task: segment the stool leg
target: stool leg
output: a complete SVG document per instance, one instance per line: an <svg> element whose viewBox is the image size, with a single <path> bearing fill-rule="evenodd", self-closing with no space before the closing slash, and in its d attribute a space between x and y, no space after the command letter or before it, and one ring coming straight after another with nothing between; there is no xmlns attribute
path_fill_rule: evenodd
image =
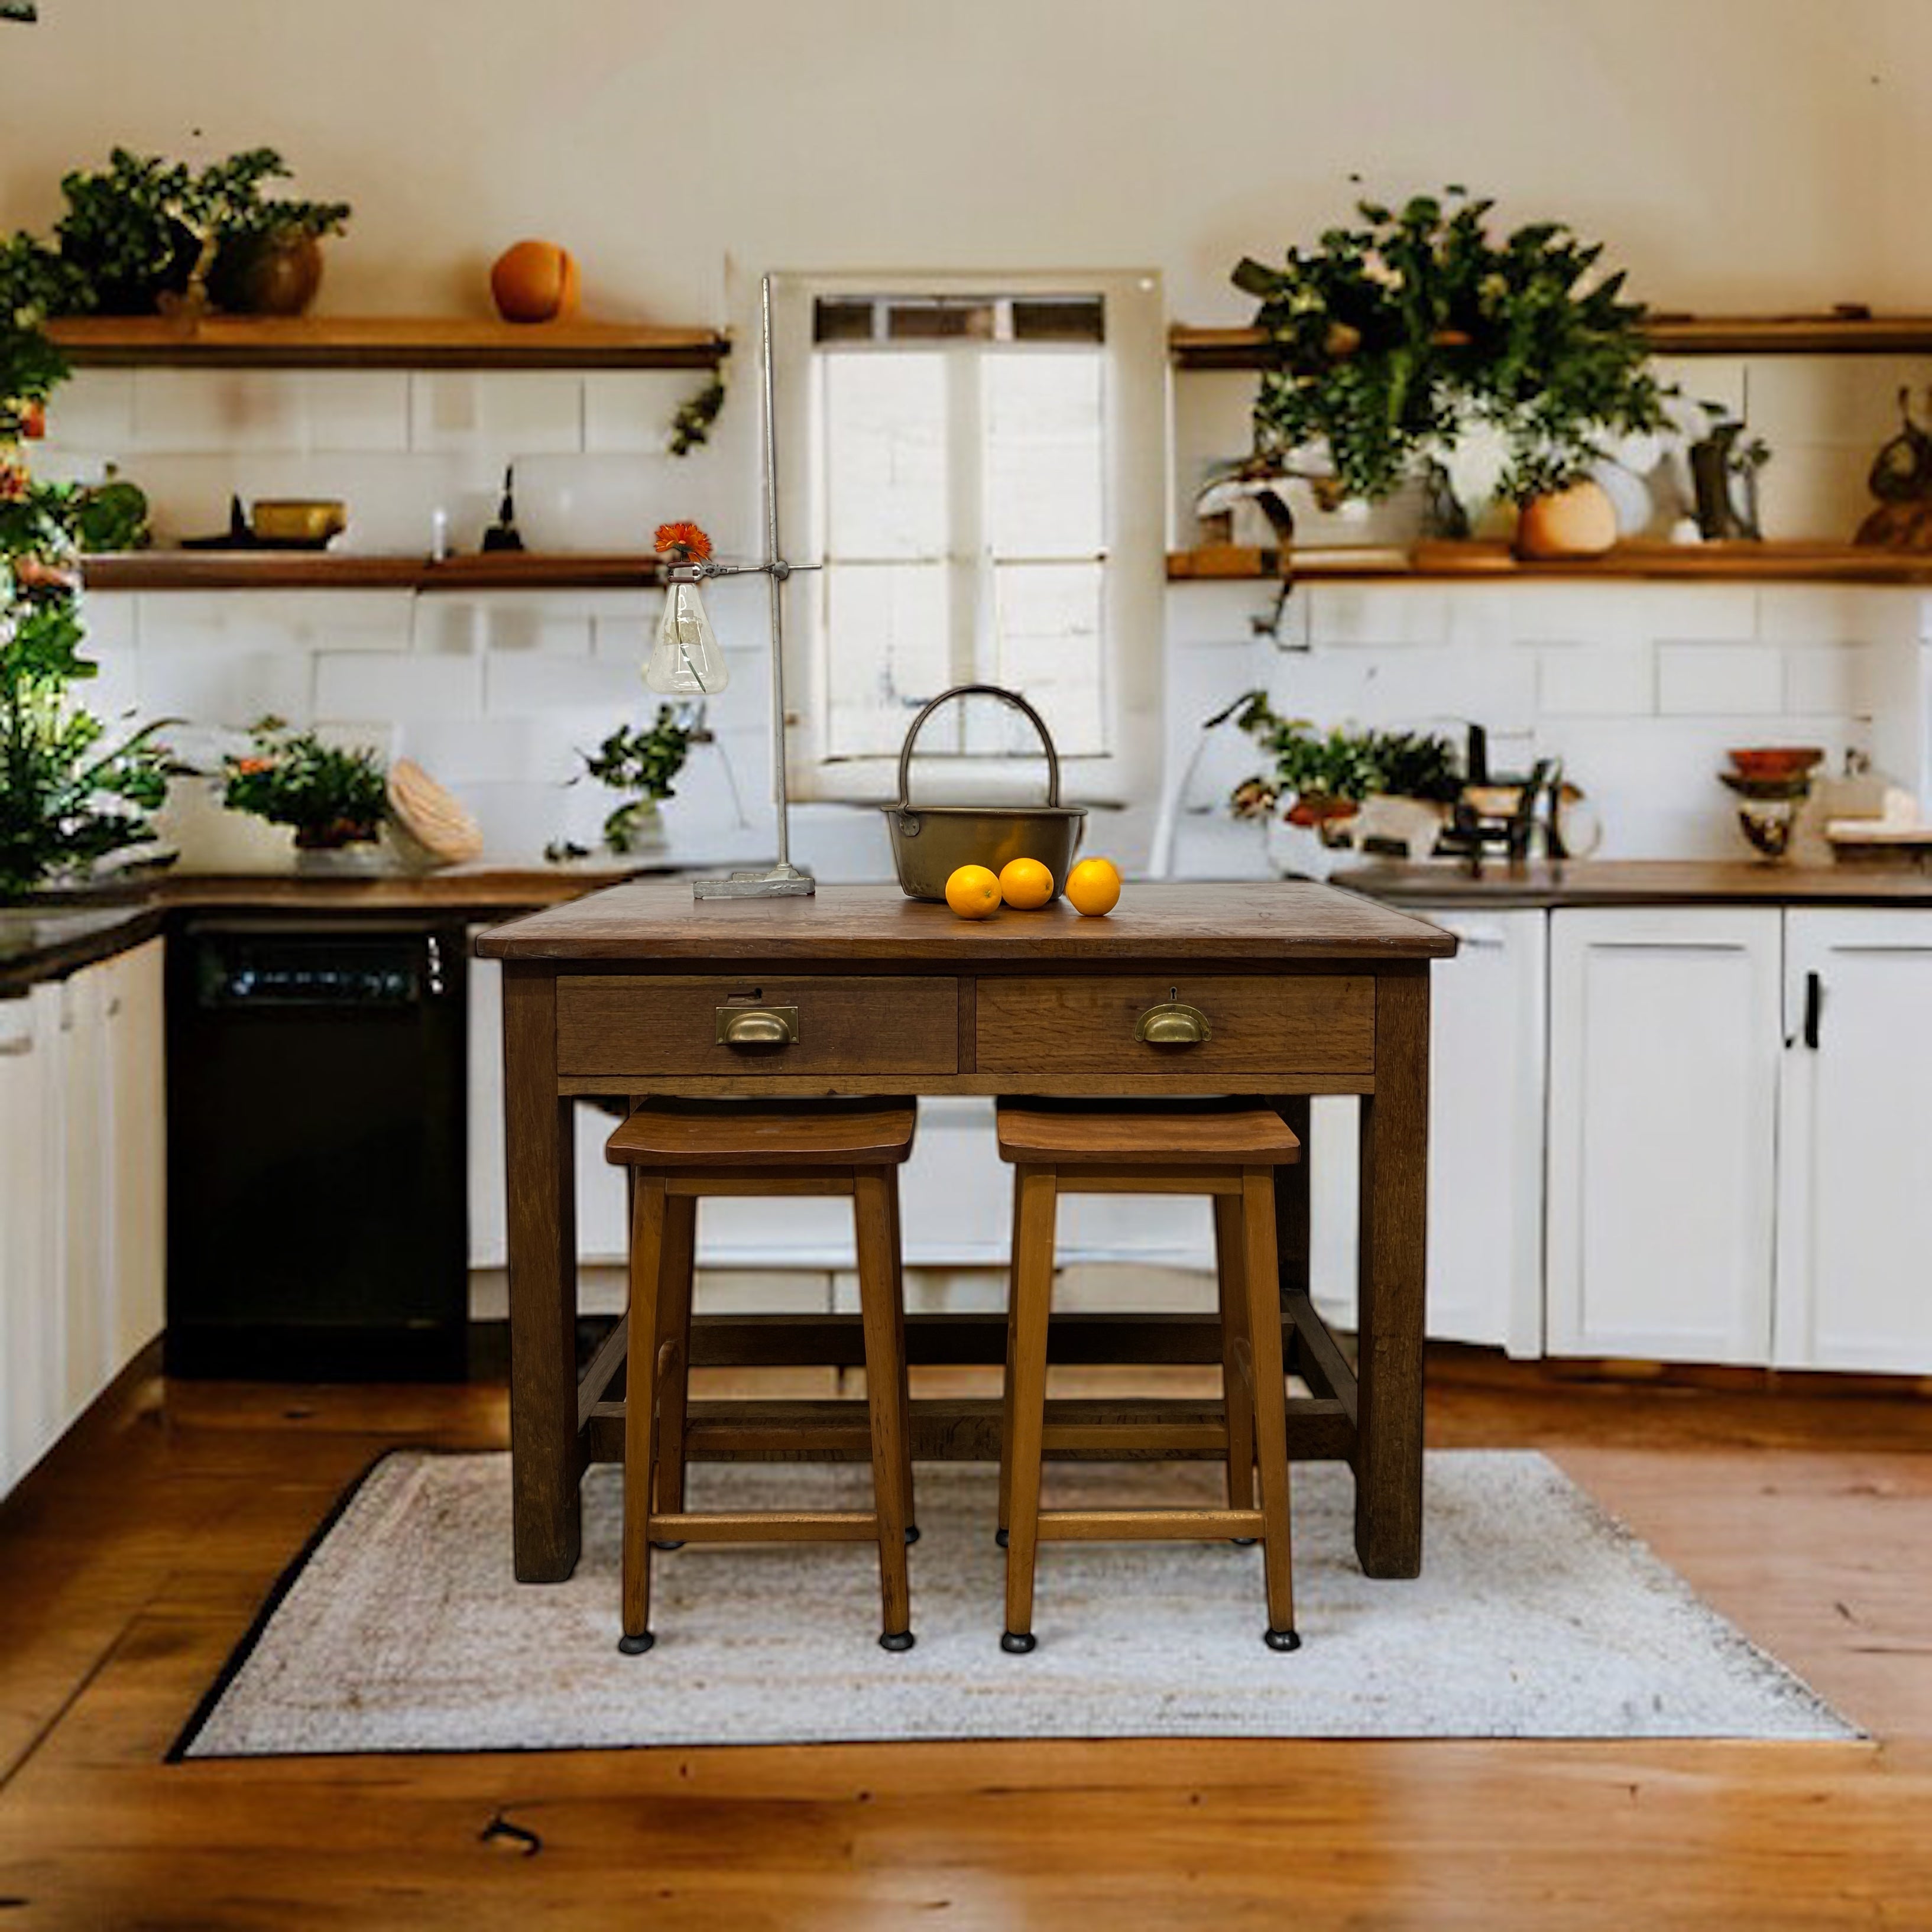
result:
<svg viewBox="0 0 1932 1932"><path fill-rule="evenodd" d="M1014 1380L1013 1377L1018 1305L1017 1271L1020 1246L1020 1214L1022 1194L1017 1170L1013 1184L1007 1288L1007 1314L1003 1393L998 1522L995 1543L1003 1549L1008 1546L1010 1502Z"/></svg>
<svg viewBox="0 0 1932 1932"><path fill-rule="evenodd" d="M882 1647L897 1652L911 1648L904 1484L906 1464L903 1372L895 1345L898 1326L892 1306L896 1282L892 1244L892 1217L885 1175L875 1168L854 1172L854 1189L859 1282L864 1339L883 1610Z"/></svg>
<svg viewBox="0 0 1932 1932"><path fill-rule="evenodd" d="M1239 1345L1249 1333L1241 1202L1236 1196L1223 1194L1212 1197L1222 1345L1224 1403L1228 1434L1226 1468L1228 1507L1243 1510L1253 1508L1255 1438L1253 1401L1238 1360Z"/></svg>
<svg viewBox="0 0 1932 1932"><path fill-rule="evenodd" d="M1269 1623L1264 1639L1270 1648L1288 1652L1300 1646L1294 1628L1288 1466L1286 1439L1286 1400L1273 1169L1262 1166L1244 1169L1241 1204L1250 1347L1254 1378L1253 1401L1263 1516L1264 1562Z"/></svg>
<svg viewBox="0 0 1932 1932"><path fill-rule="evenodd" d="M650 1558L649 1532L653 1481L658 1311L667 1211L667 1191L662 1177L638 1177L633 1187L630 1252L622 1555L622 1634L618 1648L628 1655L649 1651L654 1640L649 1627Z"/></svg>
<svg viewBox="0 0 1932 1932"><path fill-rule="evenodd" d="M664 1379L660 1391L655 1450L655 1508L663 1513L681 1512L686 1505L685 1426L689 1378L689 1336L694 1259L694 1234L698 1200L692 1196L668 1196L660 1268L657 1340L660 1349L668 1342L676 1344L676 1372ZM656 1547L672 1550L681 1546L676 1541L659 1541Z"/></svg>
<svg viewBox="0 0 1932 1932"><path fill-rule="evenodd" d="M1011 1424L1010 1496L1006 1586L1006 1624L1001 1648L1022 1654L1035 1648L1031 1628L1042 1467L1046 1373L1057 1212L1057 1174L1051 1168L1017 1168L1018 1235L1014 1258L1012 1350L1007 1371Z"/></svg>
<svg viewBox="0 0 1932 1932"><path fill-rule="evenodd" d="M919 1541L914 1476L909 1364L906 1348L903 1250L898 1168L889 1167L882 1171L890 1216L890 1238L893 1267L894 1352L900 1370L901 1405L904 1450L902 1490L906 1519L905 1540L908 1545Z"/></svg>

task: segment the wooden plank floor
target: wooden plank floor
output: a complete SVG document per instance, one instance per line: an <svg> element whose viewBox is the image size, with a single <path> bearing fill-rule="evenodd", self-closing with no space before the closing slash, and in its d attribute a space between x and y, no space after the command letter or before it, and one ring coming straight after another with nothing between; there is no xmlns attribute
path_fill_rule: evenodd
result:
<svg viewBox="0 0 1932 1932"><path fill-rule="evenodd" d="M1932 1926L1932 1403L1575 1385L1462 1362L1436 1377L1433 1443L1546 1448L1734 1618L1876 1733L1873 1744L1181 1742L740 1749L290 1760L164 1766L160 1758L270 1584L345 1483L391 1444L500 1445L506 1425L500 1390L304 1390L128 1384L0 1510L0 1928L155 1928L668 1927L1237 1927Z"/></svg>

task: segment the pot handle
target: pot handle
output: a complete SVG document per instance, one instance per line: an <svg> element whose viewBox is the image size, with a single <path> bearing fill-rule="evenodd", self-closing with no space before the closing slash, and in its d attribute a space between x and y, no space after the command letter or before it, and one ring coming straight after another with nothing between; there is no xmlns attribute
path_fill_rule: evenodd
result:
<svg viewBox="0 0 1932 1932"><path fill-rule="evenodd" d="M1048 806L1058 808L1060 802L1060 770L1056 747L1043 718L1024 698L1008 688L989 684L974 683L952 687L926 704L913 722L902 746L898 765L897 811L910 811L909 784L911 760L916 737L931 714L946 703L970 695L981 694L994 697L1025 715L1040 734L1048 767Z"/></svg>

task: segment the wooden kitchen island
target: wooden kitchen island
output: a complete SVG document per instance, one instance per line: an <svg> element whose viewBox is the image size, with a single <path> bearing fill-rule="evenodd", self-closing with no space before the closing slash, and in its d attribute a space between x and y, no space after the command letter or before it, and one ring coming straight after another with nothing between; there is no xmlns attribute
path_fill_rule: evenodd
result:
<svg viewBox="0 0 1932 1932"><path fill-rule="evenodd" d="M1371 1576L1412 1577L1420 1569L1430 961L1454 953L1455 938L1418 918L1317 884L1130 884L1112 916L1083 920L1062 904L970 922L886 886L824 886L812 898L694 902L688 883L640 880L498 926L477 944L503 965L515 1574L532 1583L567 1579L579 1555L580 1478L590 1462L621 1458L623 1405L606 1398L623 1356L622 1324L578 1372L572 1107L578 1096L877 1094L1266 1095L1305 1138L1311 1095L1362 1096L1359 1354L1353 1371L1309 1300L1307 1167L1282 1169L1277 1205L1286 1361L1312 1393L1287 1404L1291 1457L1349 1461L1357 1476L1357 1552ZM868 1451L863 1405L832 1400L692 1403L689 1454L693 1460L864 1460ZM1219 1402L1078 1400L1049 1402L1045 1446L1049 1458L1120 1456L1122 1432L1160 1428L1161 1453L1219 1460L1226 1447ZM856 1316L700 1316L692 1327L694 1366L857 1365L863 1358ZM1219 1331L1213 1319L1172 1315L1056 1317L1052 1360L1090 1364L1219 1363ZM926 1398L911 1405L915 1456L922 1460L998 1460L998 1401ZM907 1347L913 1365L1001 1364L1004 1316L910 1316ZM1155 1046L1136 1037L1142 1014L1177 999L1205 1015L1209 1036L1184 1046Z"/></svg>

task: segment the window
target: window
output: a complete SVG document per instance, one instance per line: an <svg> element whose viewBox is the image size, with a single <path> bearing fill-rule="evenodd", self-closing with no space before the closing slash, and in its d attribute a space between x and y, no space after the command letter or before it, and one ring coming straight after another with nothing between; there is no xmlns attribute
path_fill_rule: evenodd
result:
<svg viewBox="0 0 1932 1932"><path fill-rule="evenodd" d="M801 701L794 782L803 796L890 796L900 745L917 709L953 684L992 682L1021 691L1046 718L1064 761L1067 790L1090 798L1120 793L1147 733L1159 662L1161 371L1158 304L1150 278L1012 287L996 292L955 286L864 289L805 283L789 286L788 314L806 340L785 387L805 400L803 474L814 554L825 563L794 608L809 616L791 676ZM1038 758L1031 728L1004 706L962 704L937 715L920 739L920 752L953 758L946 787L973 796L1013 785L1015 760ZM1122 354L1122 340L1154 350L1152 368ZM1152 426L1154 454L1127 469Z"/></svg>

